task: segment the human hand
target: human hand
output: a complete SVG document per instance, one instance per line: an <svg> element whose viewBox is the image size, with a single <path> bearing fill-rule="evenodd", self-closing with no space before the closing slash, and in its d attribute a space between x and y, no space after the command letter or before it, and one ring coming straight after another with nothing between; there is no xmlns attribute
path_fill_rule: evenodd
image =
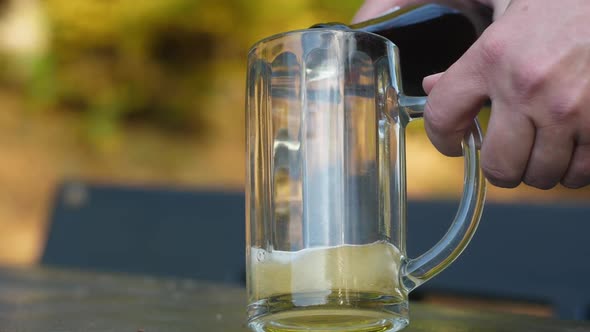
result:
<svg viewBox="0 0 590 332"><path fill-rule="evenodd" d="M565 0L558 2L551 0L488 0L488 4L494 8L496 20L461 58L445 72L425 78L423 84L428 96L428 103L425 109L425 125L429 138L442 153L453 156L461 154L460 143L486 99L492 99L492 110L489 125L482 147L481 160L483 170L490 183L503 187L514 187L522 182L538 188L549 189L561 182L566 187L577 188L590 184L590 20L590 3L586 0ZM354 19L363 20L375 13L375 0L369 0ZM395 6L428 2L412 0L389 0L388 5Z"/></svg>

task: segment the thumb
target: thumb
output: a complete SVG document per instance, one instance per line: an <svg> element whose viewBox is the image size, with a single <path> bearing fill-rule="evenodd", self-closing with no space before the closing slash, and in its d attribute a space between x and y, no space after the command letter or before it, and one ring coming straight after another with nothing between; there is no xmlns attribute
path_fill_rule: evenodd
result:
<svg viewBox="0 0 590 332"><path fill-rule="evenodd" d="M353 19L351 23L357 23L378 17L397 9L397 8L412 5L422 4L428 2L428 0L366 0L359 10L358 10Z"/></svg>
<svg viewBox="0 0 590 332"><path fill-rule="evenodd" d="M434 86L442 76L445 73L438 73L425 77L423 80L423 88L426 93L426 94L430 94L431 91Z"/></svg>
<svg viewBox="0 0 590 332"><path fill-rule="evenodd" d="M445 155L454 156L462 155L461 142L465 134L473 125L474 120L483 105L488 98L487 84L484 78L486 69L482 59L480 48L477 41L467 52L444 73L430 76L424 79L423 85L428 94L428 98L424 113L425 125L428 136L435 147Z"/></svg>

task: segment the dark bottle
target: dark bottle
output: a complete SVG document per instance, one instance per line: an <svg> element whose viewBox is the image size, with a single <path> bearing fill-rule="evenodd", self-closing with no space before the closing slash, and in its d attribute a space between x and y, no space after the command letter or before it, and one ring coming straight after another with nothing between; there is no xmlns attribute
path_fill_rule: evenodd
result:
<svg viewBox="0 0 590 332"><path fill-rule="evenodd" d="M422 79L426 76L445 70L465 53L483 31L492 21L492 9L474 2L445 0L438 0L431 4L401 9L371 20L348 26L338 23L317 24L312 27L338 27L371 32L384 36L397 45L399 49L404 92L408 95L420 96L425 94L422 88Z"/></svg>

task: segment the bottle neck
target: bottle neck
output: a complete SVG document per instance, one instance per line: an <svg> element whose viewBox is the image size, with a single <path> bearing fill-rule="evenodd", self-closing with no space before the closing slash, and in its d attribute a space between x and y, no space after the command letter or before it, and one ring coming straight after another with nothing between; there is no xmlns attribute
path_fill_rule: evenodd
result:
<svg viewBox="0 0 590 332"><path fill-rule="evenodd" d="M376 33L392 41L399 48L403 90L408 95L421 96L425 94L422 88L422 80L425 76L444 71L460 58L475 41L492 21L492 13L490 8L474 2L457 3L452 7L437 3L400 9L375 19L351 25L352 29Z"/></svg>

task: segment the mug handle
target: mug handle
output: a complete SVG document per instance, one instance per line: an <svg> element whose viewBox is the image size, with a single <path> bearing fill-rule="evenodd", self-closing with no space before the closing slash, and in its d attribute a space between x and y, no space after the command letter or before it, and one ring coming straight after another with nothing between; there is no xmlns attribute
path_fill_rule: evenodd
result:
<svg viewBox="0 0 590 332"><path fill-rule="evenodd" d="M486 183L480 165L479 155L482 138L480 126L476 118L473 128L466 135L462 142L463 155L465 160L465 167L463 193L457 213L449 229L439 242L426 252L417 258L409 258L404 261L401 274L403 284L407 291L411 291L439 273L451 264L464 250L474 234L479 223L483 211ZM423 118L423 112L427 97L416 97L400 96L399 105L409 117L408 122L414 119Z"/></svg>

